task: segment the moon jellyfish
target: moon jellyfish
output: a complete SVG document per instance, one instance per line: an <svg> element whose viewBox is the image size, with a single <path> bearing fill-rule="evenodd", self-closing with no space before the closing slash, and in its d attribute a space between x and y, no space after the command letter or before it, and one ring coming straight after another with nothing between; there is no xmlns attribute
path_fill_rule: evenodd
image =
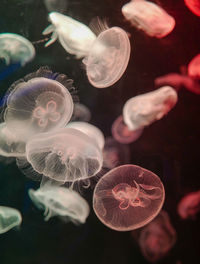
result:
<svg viewBox="0 0 200 264"><path fill-rule="evenodd" d="M95 34L85 25L75 20L68 16L66 16L57 12L51 12L49 15L49 19L52 24L47 27L43 32L43 35L46 35L52 33L51 39L45 44L45 47L47 47L56 41L58 37L59 41L65 50L69 53L75 55L77 59L87 56L90 51L93 42L96 38Z"/></svg>
<svg viewBox="0 0 200 264"><path fill-rule="evenodd" d="M30 61L35 57L35 49L31 42L25 38L17 34L11 33L1 33L0 36L0 58L4 58L6 65L9 65L11 63L19 63L23 66Z"/></svg>
<svg viewBox="0 0 200 264"><path fill-rule="evenodd" d="M93 43L89 53L87 57L82 61L86 66L86 71L88 78L89 82L95 87L100 88L105 88L110 86L117 82L121 77L125 71L127 67L129 61L130 55L130 42L126 32L122 29L118 27L114 27L107 29L100 33L97 38Z"/></svg>
<svg viewBox="0 0 200 264"><path fill-rule="evenodd" d="M34 171L30 170L24 174L35 175L35 171L40 174L62 183L67 182L65 181L72 182L82 179L86 179L93 176L101 170L103 160L102 153L98 147L93 141L92 139L82 132L78 130L71 128L58 129L58 130L54 132L44 133L39 134L35 136L28 141L26 145L26 156L29 163L31 164Z"/></svg>
<svg viewBox="0 0 200 264"><path fill-rule="evenodd" d="M119 231L127 231L139 228L150 222L158 214L162 207L164 200L165 194L163 185L158 176L154 174L154 173L136 165L124 165L113 169L103 176L96 185L93 196L93 207L96 214L102 223L112 229Z"/></svg>
<svg viewBox="0 0 200 264"><path fill-rule="evenodd" d="M126 4L122 7L122 13L126 19L130 21L133 26L143 31L148 35L152 37L161 38L165 37L167 35L174 29L175 25L175 19L166 12L166 11L156 4L145 0L132 0L132 1Z"/></svg>
<svg viewBox="0 0 200 264"><path fill-rule="evenodd" d="M45 221L48 221L51 217L58 216L66 222L71 221L75 224L85 223L90 211L89 205L88 205L87 201L83 198L76 192L71 189L55 186L48 186L50 187L40 188L37 190L29 189L29 195L34 204L38 207L38 209L44 210Z"/></svg>
<svg viewBox="0 0 200 264"><path fill-rule="evenodd" d="M198 16L200 16L200 1L198 0L184 0L185 4L192 13Z"/></svg>
<svg viewBox="0 0 200 264"><path fill-rule="evenodd" d="M70 119L73 111L73 101L69 91L74 89L72 86L73 81L69 79L63 74L53 73L49 70L42 68L35 73L30 74L12 84L6 96L7 97L6 108L4 114L4 118L7 128L10 132L15 131L15 135L19 140L23 139L25 141L35 134L55 130L66 125Z"/></svg>
<svg viewBox="0 0 200 264"><path fill-rule="evenodd" d="M152 262L156 262L167 255L167 254L174 245L176 241L176 232L172 225L171 225L169 216L168 216L167 212L163 211L161 211L157 217L147 225L140 230L139 241L138 241L143 255L148 261Z"/></svg>
<svg viewBox="0 0 200 264"><path fill-rule="evenodd" d="M20 212L16 209L8 207L2 206L0 206L0 234L4 233L15 227L20 225L22 221L22 217Z"/></svg>
<svg viewBox="0 0 200 264"><path fill-rule="evenodd" d="M179 203L177 209L178 213L181 218L185 220L186 219L195 219L197 214L200 212L200 190L197 190L199 191L189 193L182 198Z"/></svg>
<svg viewBox="0 0 200 264"><path fill-rule="evenodd" d="M104 136L101 130L95 126L89 123L85 122L81 122L75 121L76 122L71 122L67 124L67 127L76 129L84 133L89 137L97 144L100 149L103 149L105 142Z"/></svg>
<svg viewBox="0 0 200 264"><path fill-rule="evenodd" d="M188 66L188 75L192 77L200 79L200 54L199 54L195 56L190 62Z"/></svg>
<svg viewBox="0 0 200 264"><path fill-rule="evenodd" d="M80 103L75 103L74 106L74 108L72 116L71 121L78 121L89 122L91 118L91 113L88 107Z"/></svg>

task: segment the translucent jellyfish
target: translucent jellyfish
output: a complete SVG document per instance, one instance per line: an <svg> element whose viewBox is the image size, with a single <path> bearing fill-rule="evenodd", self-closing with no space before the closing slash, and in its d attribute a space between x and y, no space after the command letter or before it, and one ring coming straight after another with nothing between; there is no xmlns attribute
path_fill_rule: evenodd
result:
<svg viewBox="0 0 200 264"><path fill-rule="evenodd" d="M4 58L6 65L9 65L11 63L19 63L23 66L30 61L35 57L35 49L31 42L25 38L17 34L11 33L1 33L0 36L0 58Z"/></svg>
<svg viewBox="0 0 200 264"><path fill-rule="evenodd" d="M16 209L8 207L2 206L0 206L0 234L4 233L15 227L20 225L22 221L22 217L20 212Z"/></svg>
<svg viewBox="0 0 200 264"><path fill-rule="evenodd" d="M188 66L188 75L192 77L200 79L200 54L199 54L195 56L190 62ZM199 10L200 12L200 9Z"/></svg>
<svg viewBox="0 0 200 264"><path fill-rule="evenodd" d="M104 147L103 152L103 167L105 168L112 169L120 165L127 164L130 162L130 150L128 145L121 144L113 138L111 137L107 137L109 138L106 138Z"/></svg>
<svg viewBox="0 0 200 264"><path fill-rule="evenodd" d="M132 0L132 1L126 4L122 7L122 13L126 19L130 21L133 26L138 28L138 29L142 30L148 35L152 37L161 38L165 37L167 35L174 29L175 25L175 19L171 16L163 9L155 3L144 0Z"/></svg>
<svg viewBox="0 0 200 264"><path fill-rule="evenodd" d="M45 68L40 68L36 73L30 74L12 84L6 96L7 100L4 114L4 118L7 128L10 132L15 131L15 137L20 140L22 139L25 141L35 134L55 130L66 125L70 119L73 111L73 101L69 91L74 89L72 86L73 81L69 79L63 74L53 73Z"/></svg>
<svg viewBox="0 0 200 264"><path fill-rule="evenodd" d="M28 141L26 145L26 156L28 161L36 172L59 182L63 183L67 181L71 182L82 179L86 179L93 176L100 171L103 162L102 153L98 146L94 143L92 139L82 132L78 130L71 128L58 129L58 130L54 132L44 133L39 134L35 136ZM31 178L31 174L35 175L35 171L27 171L27 167L26 169L27 173Z"/></svg>
<svg viewBox="0 0 200 264"><path fill-rule="evenodd" d="M167 254L174 245L176 241L176 232L172 225L171 225L169 216L168 216L167 212L163 211L161 211L157 217L147 225L141 229L139 239L139 245L141 249L142 253L147 260L151 262L155 262L167 255Z"/></svg>
<svg viewBox="0 0 200 264"><path fill-rule="evenodd" d="M63 13L65 11L66 11L68 4L68 0L44 0L44 3L46 7L49 12L55 11Z"/></svg>
<svg viewBox="0 0 200 264"><path fill-rule="evenodd" d="M119 231L127 231L139 228L150 222L158 214L162 207L164 200L165 194L163 185L158 176L151 172L141 167L134 165L123 165L111 170L100 179L95 188L93 196L93 207L96 214L102 223L112 229Z"/></svg>
<svg viewBox="0 0 200 264"><path fill-rule="evenodd" d="M76 58L81 58L87 56L91 48L93 42L96 38L95 34L85 25L75 20L70 17L64 15L57 12L51 12L49 15L49 19L52 24L47 27L43 32L43 35L46 35L52 33L51 39L45 44L45 47L47 47L56 41L58 37L59 41L63 47L67 52L76 56Z"/></svg>
<svg viewBox="0 0 200 264"><path fill-rule="evenodd" d="M75 103L74 106L74 108L72 116L71 121L78 121L89 122L91 118L91 113L88 107L80 103Z"/></svg>
<svg viewBox="0 0 200 264"><path fill-rule="evenodd" d="M125 71L127 67L129 61L130 55L130 42L126 32L122 29L118 27L112 27L101 32L90 48L90 52L88 56L82 61L86 66L86 71L88 78L89 82L95 87L100 88L105 88L110 86L117 82L121 77Z"/></svg>
<svg viewBox="0 0 200 264"><path fill-rule="evenodd" d="M183 219L195 219L197 214L200 212L200 190L197 190L199 191L189 193L182 198L179 203L177 209L179 216Z"/></svg>
<svg viewBox="0 0 200 264"><path fill-rule="evenodd" d="M76 122L71 122L67 124L67 127L72 128L79 130L84 133L94 141L100 149L103 149L105 143L105 139L103 134L101 130L95 126L89 123L85 122L75 121Z"/></svg>
<svg viewBox="0 0 200 264"><path fill-rule="evenodd" d="M29 189L29 195L34 204L40 209L44 211L45 221L48 221L51 217L58 216L66 222L71 221L75 224L85 223L90 211L89 205L88 205L87 201L83 198L76 192L71 189L55 186L48 186L50 187L40 188L37 190Z"/></svg>
<svg viewBox="0 0 200 264"><path fill-rule="evenodd" d="M198 16L200 16L200 1L198 0L184 0L185 4L189 9L192 13Z"/></svg>

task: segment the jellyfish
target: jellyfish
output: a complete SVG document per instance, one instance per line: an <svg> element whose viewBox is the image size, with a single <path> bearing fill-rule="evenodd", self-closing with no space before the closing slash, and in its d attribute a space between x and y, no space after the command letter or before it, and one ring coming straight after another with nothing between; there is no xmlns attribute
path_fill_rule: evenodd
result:
<svg viewBox="0 0 200 264"><path fill-rule="evenodd" d="M70 91L74 89L72 86L73 81L69 79L63 74L53 73L49 70L45 68L41 68L35 73L30 74L12 84L6 96L6 102L5 109L3 114L5 123L7 128L11 133L14 131L15 137L26 142L29 138L38 133L46 132L55 130L61 127L65 127L72 115L73 109L73 100Z"/></svg>
<svg viewBox="0 0 200 264"><path fill-rule="evenodd" d="M59 41L65 50L69 53L75 55L77 59L87 56L91 48L92 44L96 38L95 34L85 25L79 22L68 16L66 16L57 12L52 12L50 13L49 14L49 19L52 24L47 27L43 32L42 34L45 35L52 33L51 39L45 44L45 47L47 47L56 41L58 37Z"/></svg>
<svg viewBox="0 0 200 264"><path fill-rule="evenodd" d="M47 221L52 217L57 216L66 222L71 221L75 224L81 224L85 223L90 211L89 205L86 200L79 195L76 191L64 187L52 186L47 186L49 187L40 188L36 190L31 189L30 188L28 192L30 197L33 202L39 209L44 210L44 216L45 216L44 220Z"/></svg>
<svg viewBox="0 0 200 264"><path fill-rule="evenodd" d="M179 215L183 220L187 219L191 219L195 220L197 215L200 211L200 190L197 190L199 191L189 193L182 198L178 204L177 210Z"/></svg>
<svg viewBox="0 0 200 264"><path fill-rule="evenodd" d="M114 168L104 175L98 182L94 190L93 199L93 208L97 216L102 223L112 229L119 231L130 231L141 227L152 221L161 210L164 200L165 194L163 185L158 176L152 172L138 166L127 164Z"/></svg>
<svg viewBox="0 0 200 264"><path fill-rule="evenodd" d="M192 13L198 16L200 16L200 1L198 0L184 0L185 4Z"/></svg>
<svg viewBox="0 0 200 264"><path fill-rule="evenodd" d="M200 54L197 54L190 62L188 66L188 75L192 77L200 79ZM200 12L200 9L199 10Z"/></svg>
<svg viewBox="0 0 200 264"><path fill-rule="evenodd" d="M22 217L20 212L16 209L8 207L2 206L0 206L0 234L4 233L15 227L19 226L20 225L22 221Z"/></svg>
<svg viewBox="0 0 200 264"><path fill-rule="evenodd" d="M68 0L44 0L44 4L45 4L47 10L50 12L55 11L60 12L64 13L62 12L66 11L68 4Z"/></svg>
<svg viewBox="0 0 200 264"><path fill-rule="evenodd" d="M169 216L167 212L162 210L152 221L141 229L138 242L143 255L149 262L156 262L167 255L167 254L175 244L177 235L175 230L171 224Z"/></svg>
<svg viewBox="0 0 200 264"><path fill-rule="evenodd" d="M30 61L35 57L35 49L31 42L27 39L23 37L20 35L12 33L1 33L0 36L0 58L4 58L6 65L9 65L11 63L20 63L22 67L23 66Z"/></svg>
<svg viewBox="0 0 200 264"><path fill-rule="evenodd" d="M148 35L152 37L161 38L165 37L167 35L174 29L175 25L175 19L171 16L163 9L155 3L144 0L133 0L123 6L122 9L122 13L126 19L130 21L133 26L143 31Z"/></svg>
<svg viewBox="0 0 200 264"><path fill-rule="evenodd" d="M111 28L107 28L100 33L90 48L90 51L87 57L84 58L83 62L86 66L86 71L89 82L95 87L100 88L106 88L112 85L118 81L126 70L129 61L130 55L130 42L126 32L122 29L118 27L113 27Z"/></svg>
<svg viewBox="0 0 200 264"><path fill-rule="evenodd" d="M88 136L97 144L100 149L103 149L105 142L104 136L101 130L95 126L89 123L85 122L75 121L76 122L71 122L67 124L67 127L72 128L79 130L84 133Z"/></svg>
<svg viewBox="0 0 200 264"><path fill-rule="evenodd" d="M91 113L88 107L83 104L79 103L74 103L74 107L72 116L71 121L78 121L89 122L91 118Z"/></svg>

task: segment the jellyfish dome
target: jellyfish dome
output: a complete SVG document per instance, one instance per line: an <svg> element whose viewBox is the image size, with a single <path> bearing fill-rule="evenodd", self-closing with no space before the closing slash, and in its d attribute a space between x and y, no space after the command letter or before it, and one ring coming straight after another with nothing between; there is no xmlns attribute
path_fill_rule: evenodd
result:
<svg viewBox="0 0 200 264"><path fill-rule="evenodd" d="M75 121L76 122L71 122L67 124L67 127L72 128L79 130L84 133L92 139L97 144L100 149L103 149L105 143L105 139L103 134L101 130L95 126L89 123L85 122Z"/></svg>
<svg viewBox="0 0 200 264"><path fill-rule="evenodd" d="M71 221L76 224L85 223L90 211L89 205L85 199L80 196L77 192L67 188L55 186L50 186L48 187L40 188L37 190L29 189L29 195L34 204L40 209L44 210L45 220L48 221L51 217L58 216L65 221Z"/></svg>
<svg viewBox="0 0 200 264"><path fill-rule="evenodd" d="M72 80L68 79L64 74L55 74L55 77L49 70L49 76L48 77L44 74L44 77L37 77L43 75L43 71L43 69L39 69L36 73L28 75L13 84L5 97L7 98L4 114L4 120L9 131L15 131L15 137L20 140L22 139L25 141L35 134L55 130L66 125L72 116L73 108L73 102L72 97L69 91L72 87ZM46 74L48 71L44 71Z"/></svg>
<svg viewBox="0 0 200 264"><path fill-rule="evenodd" d="M71 120L72 121L78 121L89 122L91 118L91 113L88 107L83 104L79 103L74 103L74 107L73 114Z"/></svg>
<svg viewBox="0 0 200 264"><path fill-rule="evenodd" d="M190 62L188 66L188 75L192 77L200 79L200 54L199 54L195 56Z"/></svg>
<svg viewBox="0 0 200 264"><path fill-rule="evenodd" d="M130 55L130 42L126 32L122 29L118 27L112 27L100 33L90 49L90 53L82 62L86 65L86 71L88 78L89 82L95 87L100 88L105 88L110 86L117 82L121 77L125 71L127 67L129 61Z"/></svg>
<svg viewBox="0 0 200 264"><path fill-rule="evenodd" d="M175 105L178 99L177 93L172 87L168 86L164 86L154 91L144 94L136 96L128 100L125 104L123 108L123 118L125 123L130 130L134 130L141 129L144 127L149 125L155 121L160 119L170 111Z"/></svg>
<svg viewBox="0 0 200 264"><path fill-rule="evenodd" d="M19 63L23 66L28 62L32 60L35 56L35 49L31 42L25 38L17 34L11 33L1 33L0 36L0 58L4 59L7 65L11 63Z"/></svg>
<svg viewBox="0 0 200 264"><path fill-rule="evenodd" d="M52 24L47 27L43 32L43 35L46 35L52 33L51 39L45 44L45 47L47 47L56 41L58 37L59 41L66 51L71 54L76 55L76 58L81 58L87 56L90 50L91 46L93 42L96 38L95 34L85 25L79 22L68 16L61 14L57 12L53 12L49 13L49 20L50 20Z"/></svg>
<svg viewBox="0 0 200 264"><path fill-rule="evenodd" d="M200 16L200 0L184 0L185 4L192 13L198 16Z"/></svg>
<svg viewBox="0 0 200 264"><path fill-rule="evenodd" d="M159 177L152 172L136 165L128 165L130 164L117 167L111 170L100 179L95 188L93 196L93 207L96 214L102 223L112 229L119 231L128 231L142 227L154 219L161 209L164 201L165 193L163 185Z"/></svg>
<svg viewBox="0 0 200 264"><path fill-rule="evenodd" d="M22 221L22 217L20 212L16 209L8 207L2 206L0 206L0 234L4 233L15 227L20 225Z"/></svg>
<svg viewBox="0 0 200 264"><path fill-rule="evenodd" d="M82 179L86 179L93 176L100 171L103 162L102 153L99 148L90 137L89 137L84 133L78 130L71 128L62 128L64 129L59 129L54 132L44 133L39 134L35 136L28 141L26 145L26 156L28 161L36 172L57 181L62 183L67 182L73 182Z"/></svg>

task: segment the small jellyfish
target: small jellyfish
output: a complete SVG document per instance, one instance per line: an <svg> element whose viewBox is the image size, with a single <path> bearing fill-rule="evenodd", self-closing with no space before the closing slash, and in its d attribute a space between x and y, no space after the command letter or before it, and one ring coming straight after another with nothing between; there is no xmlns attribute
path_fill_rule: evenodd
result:
<svg viewBox="0 0 200 264"><path fill-rule="evenodd" d="M63 74L54 74L49 70L41 68L35 73L30 74L12 84L6 96L7 97L4 114L4 120L7 128L11 133L15 130L15 136L17 139L26 141L35 134L55 130L66 125L70 119L73 111L73 102L72 97L69 91L74 89L72 86L73 81L69 79Z"/></svg>
<svg viewBox="0 0 200 264"><path fill-rule="evenodd" d="M112 229L119 231L127 231L139 228L145 225L154 219L161 209L164 201L165 194L163 185L158 176L154 174L154 173L136 165L122 165L111 170L100 179L95 188L93 196L93 207L96 214L102 223Z"/></svg>
<svg viewBox="0 0 200 264"><path fill-rule="evenodd" d="M90 48L89 55L85 58L84 58L83 62L86 66L86 71L88 78L89 82L95 87L100 88L105 88L110 86L117 82L121 77L125 71L127 67L129 61L130 55L130 42L126 32L122 29L118 27L113 27L105 30L100 33Z"/></svg>
<svg viewBox="0 0 200 264"><path fill-rule="evenodd" d="M31 189L30 188L28 192L30 197L33 202L39 209L44 210L45 221L48 221L52 217L57 216L61 218L65 222L71 221L75 224L81 224L85 223L90 211L89 205L85 199L80 196L77 192L67 188L55 186L47 186L49 187L40 188L36 190Z"/></svg>
<svg viewBox="0 0 200 264"><path fill-rule="evenodd" d="M22 217L20 212L16 209L8 207L2 206L0 206L0 234L4 233L15 227L19 226L20 225L22 221Z"/></svg>
<svg viewBox="0 0 200 264"><path fill-rule="evenodd" d="M132 0L132 1L126 4L122 7L122 13L126 19L130 21L133 26L143 31L148 35L152 37L161 38L165 37L167 35L174 29L175 25L175 19L171 16L163 9L155 3L144 0Z"/></svg>
<svg viewBox="0 0 200 264"><path fill-rule="evenodd" d="M185 4L192 13L198 16L200 16L200 0L184 0Z"/></svg>
<svg viewBox="0 0 200 264"><path fill-rule="evenodd" d="M72 116L71 121L78 121L89 122L91 118L91 113L88 107L83 104L79 103L75 103L74 106L74 108Z"/></svg>
<svg viewBox="0 0 200 264"><path fill-rule="evenodd" d="M1 33L0 36L0 58L4 58L6 65L9 65L11 63L19 63L23 66L30 61L35 57L35 49L31 42L25 38L17 34L11 33Z"/></svg>
<svg viewBox="0 0 200 264"><path fill-rule="evenodd" d="M95 126L89 123L85 122L81 122L75 121L76 122L72 122L68 123L66 127L73 128L79 130L84 133L94 141L100 149L103 149L105 143L105 139L103 134L101 130Z"/></svg>
<svg viewBox="0 0 200 264"><path fill-rule="evenodd" d="M50 25L43 31L43 35L46 35L52 33L51 39L45 44L45 47L47 47L56 41L58 37L59 41L65 50L69 53L75 55L77 59L87 56L90 51L92 44L96 38L95 34L85 25L79 22L68 16L66 16L57 12L52 12L50 13L49 14L49 19L52 24Z"/></svg>
<svg viewBox="0 0 200 264"><path fill-rule="evenodd" d="M188 65L188 75L194 78L196 78L200 79L200 54L197 55L192 59Z"/></svg>
<svg viewBox="0 0 200 264"><path fill-rule="evenodd" d="M186 219L195 219L197 215L200 211L200 190L197 190L199 191L189 193L182 198L179 203L177 209L178 213L181 218L185 220Z"/></svg>

